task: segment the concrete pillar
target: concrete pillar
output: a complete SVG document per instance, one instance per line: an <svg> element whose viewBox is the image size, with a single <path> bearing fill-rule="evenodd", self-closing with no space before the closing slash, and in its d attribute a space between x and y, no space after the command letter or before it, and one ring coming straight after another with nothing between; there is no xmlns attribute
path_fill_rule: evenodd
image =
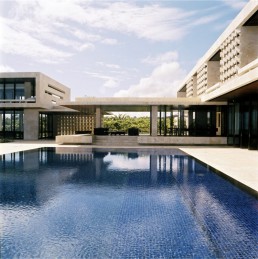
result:
<svg viewBox="0 0 258 259"><path fill-rule="evenodd" d="M180 115L179 124L179 133L180 137L182 135L184 135L184 110L181 106L179 109L180 114L179 117Z"/></svg>
<svg viewBox="0 0 258 259"><path fill-rule="evenodd" d="M157 120L158 106L151 106L151 136L157 136Z"/></svg>
<svg viewBox="0 0 258 259"><path fill-rule="evenodd" d="M0 113L0 131L3 131L3 113L4 112Z"/></svg>
<svg viewBox="0 0 258 259"><path fill-rule="evenodd" d="M24 140L37 140L39 135L39 114L38 110L34 109L24 109Z"/></svg>
<svg viewBox="0 0 258 259"><path fill-rule="evenodd" d="M96 114L95 123L95 127L98 128L102 127L102 114L101 109L100 107L96 107Z"/></svg>
<svg viewBox="0 0 258 259"><path fill-rule="evenodd" d="M32 85L31 82L25 82L24 85L24 91L25 99L30 98L32 95L32 91L33 93L32 89Z"/></svg>

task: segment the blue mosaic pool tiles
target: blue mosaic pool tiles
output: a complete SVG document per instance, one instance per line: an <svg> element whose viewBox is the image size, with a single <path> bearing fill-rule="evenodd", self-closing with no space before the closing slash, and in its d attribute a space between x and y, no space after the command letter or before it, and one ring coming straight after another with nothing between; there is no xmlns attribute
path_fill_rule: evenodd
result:
<svg viewBox="0 0 258 259"><path fill-rule="evenodd" d="M137 154L118 153L110 155L107 151L95 156L97 160L93 160L94 154L85 160L73 161L72 155L62 163L62 158L51 150L42 163L39 161L37 170L28 171L12 164L11 170L5 166L0 173L0 192L1 234L0 238L2 258L126 258L257 258L258 228L257 230L258 207L257 200L214 173L209 167L180 152L176 152L166 155L164 149L159 156L158 149L149 156L146 152ZM156 168L148 168L152 164Z"/></svg>

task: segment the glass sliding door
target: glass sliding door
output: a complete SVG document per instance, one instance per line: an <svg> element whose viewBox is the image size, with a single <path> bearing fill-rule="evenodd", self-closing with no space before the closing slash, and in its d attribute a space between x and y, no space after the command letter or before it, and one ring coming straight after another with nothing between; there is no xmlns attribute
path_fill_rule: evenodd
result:
<svg viewBox="0 0 258 259"><path fill-rule="evenodd" d="M53 114L47 113L40 113L39 116L39 138L42 139L47 138L45 139L50 139L54 138L53 127Z"/></svg>
<svg viewBox="0 0 258 259"><path fill-rule="evenodd" d="M258 148L258 95L256 99L257 100L252 100L250 104L250 126L249 133L248 148L251 150L257 150Z"/></svg>
<svg viewBox="0 0 258 259"><path fill-rule="evenodd" d="M243 148L245 148L257 150L258 148L258 95L251 95L253 96L248 95L241 98L242 99L235 100L230 103L228 107L228 114L227 118L228 122L228 144Z"/></svg>
<svg viewBox="0 0 258 259"><path fill-rule="evenodd" d="M9 138L13 139L14 138L15 124L14 115L14 111L8 111L8 109L5 113L5 138Z"/></svg>
<svg viewBox="0 0 258 259"><path fill-rule="evenodd" d="M240 107L240 147L243 148L247 148L248 146L249 128L249 101L242 101Z"/></svg>
<svg viewBox="0 0 258 259"><path fill-rule="evenodd" d="M23 110L14 110L16 109L11 110L7 110L3 109L4 110L0 110L0 138L6 139L23 139Z"/></svg>
<svg viewBox="0 0 258 259"><path fill-rule="evenodd" d="M4 111L1 111L0 109L0 138L4 138Z"/></svg>
<svg viewBox="0 0 258 259"><path fill-rule="evenodd" d="M15 111L15 139L23 139L23 111Z"/></svg>

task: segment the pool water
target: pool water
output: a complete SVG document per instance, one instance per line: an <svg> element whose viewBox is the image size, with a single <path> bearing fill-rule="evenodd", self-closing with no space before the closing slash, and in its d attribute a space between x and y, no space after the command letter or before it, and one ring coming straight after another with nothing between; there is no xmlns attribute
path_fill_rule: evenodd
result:
<svg viewBox="0 0 258 259"><path fill-rule="evenodd" d="M258 258L258 203L255 197L238 188L212 171L207 165L201 163L177 149L130 150L101 150L95 151L85 148L62 148L52 149L48 148L3 155L0 161L0 233L1 258L145 258Z"/></svg>

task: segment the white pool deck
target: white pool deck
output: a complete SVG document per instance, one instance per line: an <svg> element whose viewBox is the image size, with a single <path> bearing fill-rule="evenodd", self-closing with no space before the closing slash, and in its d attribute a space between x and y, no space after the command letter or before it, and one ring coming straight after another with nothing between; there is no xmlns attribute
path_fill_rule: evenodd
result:
<svg viewBox="0 0 258 259"><path fill-rule="evenodd" d="M242 183L243 185L248 187L253 192L258 195L258 151L253 151L245 149L236 148L232 147L220 147L198 146L177 147L171 146L140 146L140 148L178 148L188 154L207 164L223 173L224 175L233 179L238 183ZM0 155L43 147L61 147L53 141L14 141L16 142L4 143L0 143ZM62 145L62 147L78 147L78 145ZM96 148L101 146L89 146L89 148ZM125 148L136 148L131 146L129 147L122 147ZM121 146L117 147L121 149Z"/></svg>

